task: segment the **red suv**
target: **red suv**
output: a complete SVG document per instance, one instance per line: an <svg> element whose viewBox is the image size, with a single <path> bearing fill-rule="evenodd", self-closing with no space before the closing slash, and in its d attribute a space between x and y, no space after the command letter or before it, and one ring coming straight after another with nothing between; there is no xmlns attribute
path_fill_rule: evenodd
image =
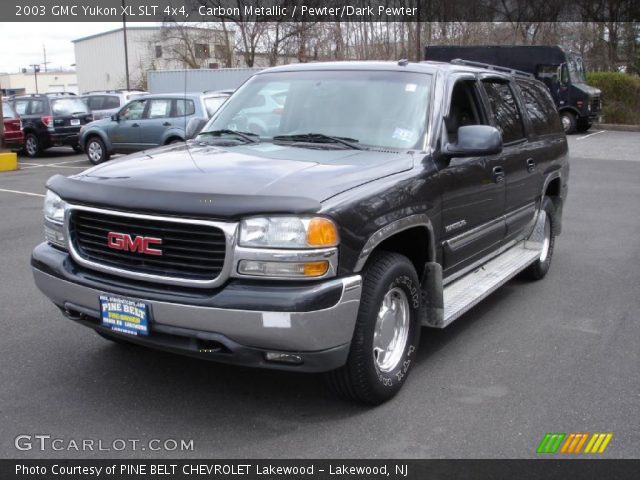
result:
<svg viewBox="0 0 640 480"><path fill-rule="evenodd" d="M24 135L22 131L22 124L19 117L9 103L3 100L2 104L2 108L4 123L5 141L6 147L16 150L22 149L24 145Z"/></svg>

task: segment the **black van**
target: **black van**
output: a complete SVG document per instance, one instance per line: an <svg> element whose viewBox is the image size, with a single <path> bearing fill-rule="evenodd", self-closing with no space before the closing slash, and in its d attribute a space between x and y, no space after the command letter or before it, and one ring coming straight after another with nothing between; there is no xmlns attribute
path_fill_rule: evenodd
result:
<svg viewBox="0 0 640 480"><path fill-rule="evenodd" d="M455 59L460 59L494 65L522 71L532 74L539 80L545 83L553 98L560 115L565 133L583 132L588 130L601 113L601 90L587 85L585 68L580 55L566 51L559 46L527 46L504 45L500 46L425 46L425 60L449 62Z"/></svg>
<svg viewBox="0 0 640 480"><path fill-rule="evenodd" d="M12 101L15 111L21 116L25 138L24 150L29 157L36 157L44 150L53 146L69 145L78 153L82 151L78 144L79 133L81 126L93 121L93 117L87 105L78 97L70 93L48 93L46 94L35 94L13 97Z"/></svg>

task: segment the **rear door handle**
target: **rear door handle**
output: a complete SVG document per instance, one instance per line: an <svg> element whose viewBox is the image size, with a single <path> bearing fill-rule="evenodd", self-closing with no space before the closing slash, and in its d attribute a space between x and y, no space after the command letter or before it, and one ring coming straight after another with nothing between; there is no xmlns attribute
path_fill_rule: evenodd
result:
<svg viewBox="0 0 640 480"><path fill-rule="evenodd" d="M139 127L139 124L135 123L130 126L134 127Z"/></svg>
<svg viewBox="0 0 640 480"><path fill-rule="evenodd" d="M493 168L493 174L494 182L496 183L500 183L505 180L504 179L504 171L502 167L498 166L497 166Z"/></svg>
<svg viewBox="0 0 640 480"><path fill-rule="evenodd" d="M171 123L169 122L164 122L162 125L166 127L171 126Z"/></svg>
<svg viewBox="0 0 640 480"><path fill-rule="evenodd" d="M527 169L530 174L536 170L536 165L535 161L531 158L530 158L526 160L527 165Z"/></svg>

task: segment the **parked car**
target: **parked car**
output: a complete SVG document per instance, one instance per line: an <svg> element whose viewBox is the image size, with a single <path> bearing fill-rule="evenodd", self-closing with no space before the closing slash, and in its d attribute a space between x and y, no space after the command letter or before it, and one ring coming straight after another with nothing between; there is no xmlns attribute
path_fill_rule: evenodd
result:
<svg viewBox="0 0 640 480"><path fill-rule="evenodd" d="M78 143L79 130L82 126L93 121L93 117L85 103L75 95L68 93L48 93L17 96L12 98L12 106L21 119L24 136L24 150L29 157L36 157L43 151L53 146L69 145L77 152L82 151Z"/></svg>
<svg viewBox="0 0 640 480"><path fill-rule="evenodd" d="M95 120L110 117L121 109L125 104L134 99L148 94L148 92L137 90L107 90L103 91L93 91L85 93L80 97L88 106L92 113Z"/></svg>
<svg viewBox="0 0 640 480"><path fill-rule="evenodd" d="M22 124L20 119L13 109L10 102L2 100L2 106L5 141L7 147L13 150L21 150L24 144L24 135L22 131Z"/></svg>
<svg viewBox="0 0 640 480"><path fill-rule="evenodd" d="M197 118L208 119L211 115L228 97L227 93L212 92L210 93L167 94L147 95L133 100L111 117L93 122L82 129L80 137L80 144L86 153L91 163L98 164L108 160L113 153L130 153L163 145L186 141L186 127L190 120Z"/></svg>
<svg viewBox="0 0 640 480"><path fill-rule="evenodd" d="M212 118L192 143L135 154L71 177L57 175L48 180L44 206L45 242L34 249L31 262L37 287L70 319L113 341L132 343L216 361L301 372L325 372L329 386L341 395L366 404L380 404L399 392L417 362L421 327L445 328L517 274L535 280L543 278L550 268L556 237L560 234L569 173L567 140L553 101L545 85L527 74L436 62L414 63L402 61L292 64L263 70L240 87ZM239 114L255 103L255 97L285 82L287 93L278 129L266 137L234 129ZM545 288L530 288L526 293L541 295Z"/></svg>

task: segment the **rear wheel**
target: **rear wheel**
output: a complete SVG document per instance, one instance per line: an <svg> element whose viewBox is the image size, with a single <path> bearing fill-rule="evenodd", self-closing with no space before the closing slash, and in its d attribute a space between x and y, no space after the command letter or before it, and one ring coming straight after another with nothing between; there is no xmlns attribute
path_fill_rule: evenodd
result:
<svg viewBox="0 0 640 480"><path fill-rule="evenodd" d="M523 276L532 280L540 280L546 275L550 267L552 257L555 243L555 227L554 223L555 209L554 205L550 198L545 196L543 200L542 206L540 214L544 216L544 223L540 222L540 227L536 226L536 230L540 228L531 235L537 237L534 241L540 241L541 245L540 254L537 260L523 272Z"/></svg>
<svg viewBox="0 0 640 480"><path fill-rule="evenodd" d="M34 158L38 156L42 151L41 143L35 133L28 133L25 138L24 151L29 157Z"/></svg>
<svg viewBox="0 0 640 480"><path fill-rule="evenodd" d="M565 134L571 134L576 132L577 126L577 122L575 114L569 111L560 112L560 116L562 124Z"/></svg>
<svg viewBox="0 0 640 480"><path fill-rule="evenodd" d="M420 303L420 289L418 277L412 263L404 255L382 252L372 258L364 276L362 296L356 324L347 363L342 367L326 374L329 387L339 395L358 402L374 405L380 404L391 398L401 389L415 360L420 334L420 328L418 311Z"/></svg>
<svg viewBox="0 0 640 480"><path fill-rule="evenodd" d="M93 165L97 165L109 159L109 154L106 149L104 142L97 136L93 136L88 139L86 143L86 153L89 160Z"/></svg>

